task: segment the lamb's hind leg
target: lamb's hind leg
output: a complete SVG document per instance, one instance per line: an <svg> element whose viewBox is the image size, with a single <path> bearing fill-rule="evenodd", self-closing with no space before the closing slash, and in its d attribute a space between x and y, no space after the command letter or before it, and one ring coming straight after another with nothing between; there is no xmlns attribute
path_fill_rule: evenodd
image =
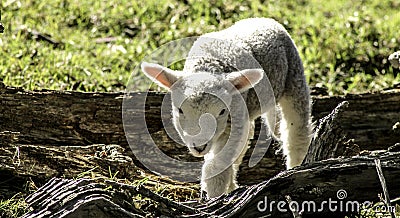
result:
<svg viewBox="0 0 400 218"><path fill-rule="evenodd" d="M286 165L288 169L292 168L301 164L307 152L310 143L311 137L310 108L310 100L308 88L304 85L301 89L297 90L287 93L280 99L279 104L281 108L282 114L282 118L280 126L281 139L283 143L283 153L286 155L287 159Z"/></svg>

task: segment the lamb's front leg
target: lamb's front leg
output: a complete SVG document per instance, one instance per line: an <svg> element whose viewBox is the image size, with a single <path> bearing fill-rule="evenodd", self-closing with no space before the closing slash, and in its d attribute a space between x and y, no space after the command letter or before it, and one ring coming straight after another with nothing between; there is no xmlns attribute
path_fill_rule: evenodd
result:
<svg viewBox="0 0 400 218"><path fill-rule="evenodd" d="M202 190L206 191L208 198L218 197L223 194L226 194L238 188L236 179L238 168L248 148L247 143L248 143L249 135L253 133L253 127L252 122L248 120L240 120L242 121L233 123L233 130L228 128L219 139L210 152L210 153L205 156L205 162L202 169L201 184Z"/></svg>
<svg viewBox="0 0 400 218"><path fill-rule="evenodd" d="M229 193L233 191L239 187L236 180L237 174L239 167L248 148L247 144L242 150L240 154L237 158L232 165L228 166L225 170L217 167L225 166L228 164L222 160L212 159L206 159L202 169L202 175L201 182L202 190L206 191L209 198L217 197L223 194ZM219 173L218 171L223 171Z"/></svg>
<svg viewBox="0 0 400 218"><path fill-rule="evenodd" d="M220 195L228 193L232 187L233 182L234 184L233 177L234 173L233 171L233 167L231 166L219 173L217 172L222 170L218 168L217 161L213 159L209 159L211 160L206 160L202 168L201 185L201 189L207 193L207 198L212 198L220 196Z"/></svg>
<svg viewBox="0 0 400 218"><path fill-rule="evenodd" d="M228 193L229 193L237 189L239 186L237 182L237 174L239 170L240 164L241 164L246 153L249 147L250 146L246 145L239 156L231 167L232 169L232 178L231 183L228 189ZM253 136L254 134L254 122L255 121L251 122L250 131L250 135L248 136ZM249 139L248 138L247 142L250 143Z"/></svg>

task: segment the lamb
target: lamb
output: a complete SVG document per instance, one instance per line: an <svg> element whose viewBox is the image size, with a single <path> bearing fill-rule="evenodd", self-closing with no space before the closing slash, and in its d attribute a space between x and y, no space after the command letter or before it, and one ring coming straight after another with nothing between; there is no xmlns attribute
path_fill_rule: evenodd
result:
<svg viewBox="0 0 400 218"><path fill-rule="evenodd" d="M293 41L283 26L273 19L265 18L251 18L236 22L233 26L218 32L207 33L199 37L193 45L186 60L183 71L175 71L161 65L143 62L141 66L142 70L146 75L160 86L165 88L171 92L173 124L179 135L192 154L197 157L204 157L201 179L201 189L206 192L208 198L213 198L230 192L238 188L236 177L239 166L248 148L248 139L252 136L254 127L254 120L261 116L266 118L265 124L271 136L276 137L273 132L275 125L271 101L277 102L281 111L280 136L283 152L286 157L286 165L287 169L300 165L306 154L311 140L310 103L309 91L304 74L303 66L296 47Z"/></svg>

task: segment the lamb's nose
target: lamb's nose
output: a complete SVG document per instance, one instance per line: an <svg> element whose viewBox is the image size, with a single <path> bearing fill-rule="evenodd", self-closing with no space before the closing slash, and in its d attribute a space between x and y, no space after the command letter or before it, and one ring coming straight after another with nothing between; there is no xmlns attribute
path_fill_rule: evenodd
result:
<svg viewBox="0 0 400 218"><path fill-rule="evenodd" d="M205 147L206 149L206 144L204 145L195 145L195 143L193 143L194 149L200 153L200 152L204 151Z"/></svg>

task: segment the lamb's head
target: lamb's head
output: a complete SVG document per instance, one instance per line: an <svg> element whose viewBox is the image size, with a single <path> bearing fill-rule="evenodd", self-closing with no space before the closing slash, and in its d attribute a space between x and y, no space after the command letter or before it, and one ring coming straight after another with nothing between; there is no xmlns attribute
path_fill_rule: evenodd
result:
<svg viewBox="0 0 400 218"><path fill-rule="evenodd" d="M142 64L142 71L151 79L159 85L171 91L173 123L182 140L186 145L194 156L199 157L203 156L211 150L215 149L215 146L224 146L217 142L227 127L230 113L232 99L233 95L241 93L248 90L260 81L264 74L262 70L258 69L251 69L233 72L228 74L213 74L205 72L197 73L174 71L168 68L155 64L143 63Z"/></svg>

